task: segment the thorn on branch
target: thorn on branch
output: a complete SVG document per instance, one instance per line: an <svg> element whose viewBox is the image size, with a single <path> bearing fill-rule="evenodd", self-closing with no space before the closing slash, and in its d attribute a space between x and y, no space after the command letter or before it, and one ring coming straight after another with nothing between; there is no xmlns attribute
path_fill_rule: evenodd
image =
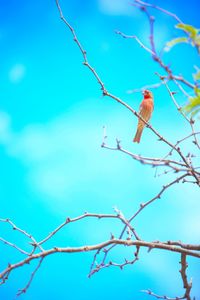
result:
<svg viewBox="0 0 200 300"><path fill-rule="evenodd" d="M119 151L121 148L121 144L120 146L121 141L116 138L117 148Z"/></svg>
<svg viewBox="0 0 200 300"><path fill-rule="evenodd" d="M107 96L108 94L107 90L103 89L103 94L102 92L103 96Z"/></svg>
<svg viewBox="0 0 200 300"><path fill-rule="evenodd" d="M193 124L195 123L195 121L192 117L190 120L190 124L194 125Z"/></svg>
<svg viewBox="0 0 200 300"><path fill-rule="evenodd" d="M159 60L158 56L154 54L153 56L153 60L156 62L160 61Z"/></svg>
<svg viewBox="0 0 200 300"><path fill-rule="evenodd" d="M113 240L115 238L113 234L111 232L111 236L110 239Z"/></svg>
<svg viewBox="0 0 200 300"><path fill-rule="evenodd" d="M24 294L26 293L26 289L24 288L25 289L20 289L17 294L17 296L21 296L19 295Z"/></svg>
<svg viewBox="0 0 200 300"><path fill-rule="evenodd" d="M37 247L37 243L33 242L29 242L30 245L34 247Z"/></svg>
<svg viewBox="0 0 200 300"><path fill-rule="evenodd" d="M141 11L146 11L146 7L144 6L142 6L140 7Z"/></svg>

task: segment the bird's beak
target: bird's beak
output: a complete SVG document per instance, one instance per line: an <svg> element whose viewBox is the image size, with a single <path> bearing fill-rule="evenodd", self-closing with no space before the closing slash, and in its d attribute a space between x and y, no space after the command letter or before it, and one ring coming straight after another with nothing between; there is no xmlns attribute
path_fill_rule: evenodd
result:
<svg viewBox="0 0 200 300"><path fill-rule="evenodd" d="M145 91L142 91L142 94L145 95Z"/></svg>

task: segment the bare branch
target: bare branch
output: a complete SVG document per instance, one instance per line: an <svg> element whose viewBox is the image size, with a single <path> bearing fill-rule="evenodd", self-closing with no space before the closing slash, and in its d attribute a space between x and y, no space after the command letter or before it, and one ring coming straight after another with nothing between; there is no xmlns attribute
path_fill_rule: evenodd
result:
<svg viewBox="0 0 200 300"><path fill-rule="evenodd" d="M149 249L158 249L167 250L173 252L184 254L188 255L188 256L200 258L200 253L198 252L186 249L160 242L150 242L139 240L128 240L117 239L113 239L94 245L90 245L78 247L63 247L65 248L55 247L48 250L45 250L36 254L33 254L25 259L21 261L14 264L9 264L7 268L0 273L0 279L2 279L13 270L23 266L23 265L28 264L32 261L40 258L44 258L50 255L57 253L68 253L87 252L91 251L104 249L106 247L110 245L117 245L132 246L145 247Z"/></svg>
<svg viewBox="0 0 200 300"><path fill-rule="evenodd" d="M185 293L184 298L188 300L191 300L190 292L192 287L192 282L191 280L189 284L187 277L186 270L188 266L186 260L186 254L183 254L182 252L181 256L181 260L180 265L181 263L181 269L180 271L183 283L183 286L185 290Z"/></svg>
<svg viewBox="0 0 200 300"><path fill-rule="evenodd" d="M117 31L116 29L115 33L122 36L123 38L134 39L137 41L140 46L152 55L155 55L155 53L149 48L145 46L137 36L133 35L127 35L121 32L122 31Z"/></svg>
<svg viewBox="0 0 200 300"><path fill-rule="evenodd" d="M191 118L189 119L177 102L174 96L174 94L170 89L166 81L164 81L164 83L167 89L172 100L180 114L182 115L189 124L191 128L192 132L193 135L195 140L194 143L198 148L199 150L200 148L200 146L194 130L194 123L195 121ZM161 76L157 73L159 77L160 77L162 81L163 80ZM175 82L177 82L176 79Z"/></svg>
<svg viewBox="0 0 200 300"><path fill-rule="evenodd" d="M139 0L134 0L134 2L142 6L145 6L153 8L158 10L174 18L177 22L182 23L183 23L181 19L175 14L168 11L156 5L152 4ZM133 3L132 5L134 5Z"/></svg>
<svg viewBox="0 0 200 300"><path fill-rule="evenodd" d="M113 219L111 218L117 219L115 218L120 219L118 215L110 214L101 214L89 213L85 212L84 214L79 216L75 218L66 218L66 220L60 225L55 229L46 237L38 243L40 245L44 243L48 240L53 236L65 226L70 223L78 221L85 218L92 217L90 218L95 218L99 219L106 218Z"/></svg>
<svg viewBox="0 0 200 300"><path fill-rule="evenodd" d="M142 210L144 210L144 208L148 206L156 200L161 198L162 194L170 187L174 185L176 183L178 183L185 178L189 174L185 174L181 176L175 179L175 180L164 186L158 194L146 202L145 203L141 203L138 210L128 219L128 223L130 224L137 215L141 213ZM104 255L101 266L102 265L104 265L108 254L112 248L113 249L115 247L115 243L108 248L109 249L104 249ZM89 277L93 273L93 269L97 257L100 252L99 248L98 250L94 257L93 261L91 265ZM119 239L123 239L122 238L126 230L127 226L125 226L122 231L120 235L119 234Z"/></svg>
<svg viewBox="0 0 200 300"><path fill-rule="evenodd" d="M36 273L40 267L44 258L43 256L39 261L39 262L36 267L34 271L32 273L28 282L24 288L19 290L17 294L17 296L19 296L25 293L26 293L26 292L30 286Z"/></svg>
<svg viewBox="0 0 200 300"><path fill-rule="evenodd" d="M0 219L0 222L8 223L12 228L12 229L17 231L21 233L27 237L31 240L31 244L37 248L37 247L42 251L43 251L42 247L41 247L32 235L28 233L24 230L18 227L9 219Z"/></svg>
<svg viewBox="0 0 200 300"><path fill-rule="evenodd" d="M174 297L176 298L169 297L165 295L161 296L161 295L156 294L150 290L149 289L148 290L144 290L140 291L143 292L151 296L152 296L157 299L173 300L180 300L185 298L182 297Z"/></svg>

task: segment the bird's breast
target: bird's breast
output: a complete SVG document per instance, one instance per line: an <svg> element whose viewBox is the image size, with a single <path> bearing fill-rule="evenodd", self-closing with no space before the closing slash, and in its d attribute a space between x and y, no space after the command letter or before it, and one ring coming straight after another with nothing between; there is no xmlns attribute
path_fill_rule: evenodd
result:
<svg viewBox="0 0 200 300"><path fill-rule="evenodd" d="M143 101L141 105L141 109L143 110L152 111L154 106L153 102L154 101L150 98L148 99L143 100Z"/></svg>

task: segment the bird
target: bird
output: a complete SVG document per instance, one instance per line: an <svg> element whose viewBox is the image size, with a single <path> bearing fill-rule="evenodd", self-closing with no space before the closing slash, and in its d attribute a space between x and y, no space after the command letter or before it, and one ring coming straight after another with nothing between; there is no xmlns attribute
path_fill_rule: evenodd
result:
<svg viewBox="0 0 200 300"><path fill-rule="evenodd" d="M154 103L153 96L152 92L148 90L144 90L143 93L144 98L143 99L140 105L140 109L139 114L147 123L150 119L154 108ZM137 129L133 142L140 143L141 136L144 128L146 125L139 117Z"/></svg>

